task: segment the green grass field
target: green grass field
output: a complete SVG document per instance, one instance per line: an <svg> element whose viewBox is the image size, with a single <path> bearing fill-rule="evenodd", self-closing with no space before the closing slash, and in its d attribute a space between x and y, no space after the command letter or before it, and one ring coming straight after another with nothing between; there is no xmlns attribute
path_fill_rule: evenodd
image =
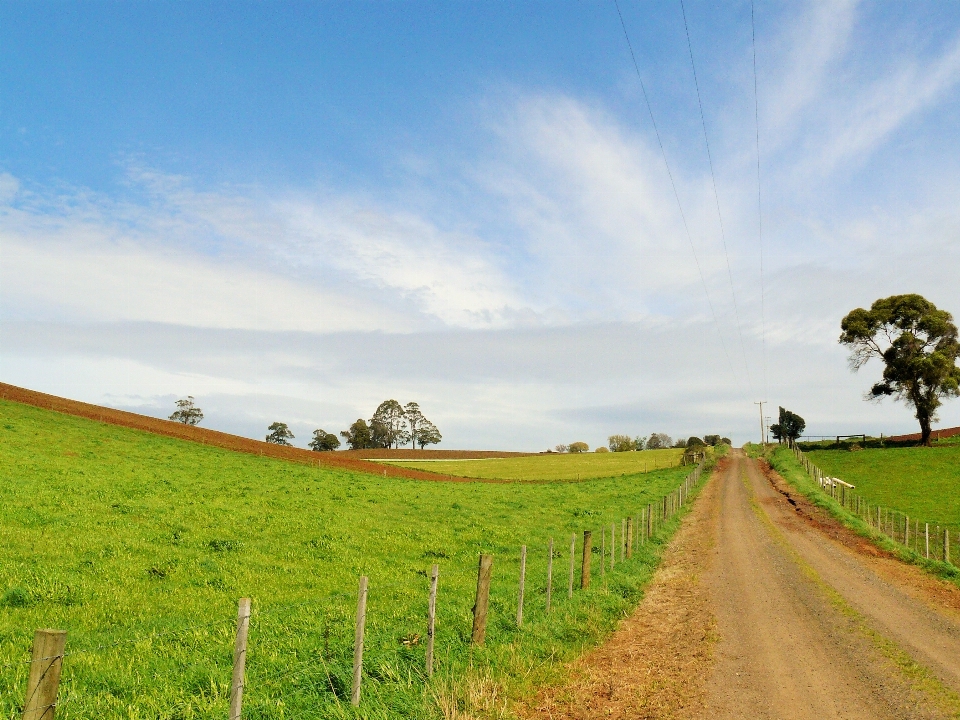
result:
<svg viewBox="0 0 960 720"><path fill-rule="evenodd" d="M681 448L638 452L608 453L548 454L515 458L425 461L392 460L383 462L415 469L463 477L483 479L502 479L522 481L571 481L637 474L677 466L684 452Z"/></svg>
<svg viewBox="0 0 960 720"><path fill-rule="evenodd" d="M639 599L674 521L630 560L595 581L589 590L565 597L570 534L618 521L677 486L690 468L677 468L579 483L536 484L432 483L321 469L222 450L0 401L0 718L18 718L27 676L30 644L35 627L60 627L69 632L57 718L222 718L226 716L237 598L247 594L254 599L244 707L244 718L441 718L453 708L495 717L508 698L520 697L561 671L561 664L604 637ZM349 693L357 580L362 573L370 576L363 703L355 712L342 698ZM487 645L471 649L468 644L477 559L481 551L495 554ZM437 675L429 682L422 676L428 572L432 562L440 565L437 637ZM519 545L529 545L527 598L524 629L515 628ZM543 612L548 538L556 537L554 612Z"/></svg>
<svg viewBox="0 0 960 720"><path fill-rule="evenodd" d="M897 509L913 517L929 522L960 526L960 445L951 444L934 448L912 447L908 448L866 449L854 452L840 450L808 452L807 456L826 473L856 485L859 492L870 502Z"/></svg>

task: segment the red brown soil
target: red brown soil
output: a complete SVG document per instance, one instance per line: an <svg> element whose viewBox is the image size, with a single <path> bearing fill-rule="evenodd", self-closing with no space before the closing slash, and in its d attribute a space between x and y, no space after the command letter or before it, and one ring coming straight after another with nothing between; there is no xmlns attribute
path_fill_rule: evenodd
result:
<svg viewBox="0 0 960 720"><path fill-rule="evenodd" d="M453 459L509 457L525 454L489 451L403 450L373 450L326 452L320 453L300 448L278 445L213 430L77 401L22 388L0 382L0 398L66 414L182 440L204 444L229 450L305 464L380 475L430 481L469 482L507 482L496 480L481 480L423 471L370 462L367 458L426 459Z"/></svg>
<svg viewBox="0 0 960 720"><path fill-rule="evenodd" d="M931 432L931 440L946 439L960 434L960 427L938 429ZM892 442L899 442L920 441L922 436L921 433L914 433L905 435L893 436L886 439Z"/></svg>
<svg viewBox="0 0 960 720"><path fill-rule="evenodd" d="M796 494L768 469L736 452L712 477L672 543L639 608L605 644L571 665L569 681L560 687L544 689L521 715L540 718L777 718L801 720L827 718L936 718L960 716L960 590L877 550Z"/></svg>

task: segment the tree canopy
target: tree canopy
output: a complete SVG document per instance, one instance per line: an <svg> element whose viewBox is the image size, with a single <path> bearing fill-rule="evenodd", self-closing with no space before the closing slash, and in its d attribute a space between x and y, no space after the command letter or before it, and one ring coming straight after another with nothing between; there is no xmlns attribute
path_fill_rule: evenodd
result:
<svg viewBox="0 0 960 720"><path fill-rule="evenodd" d="M365 420L361 418L355 421L347 431L341 431L340 435L350 447L351 449L356 450L372 447L371 442L371 432Z"/></svg>
<svg viewBox="0 0 960 720"><path fill-rule="evenodd" d="M580 441L576 441L569 444L568 449L570 453L581 453L589 451L589 446L587 443Z"/></svg>
<svg viewBox="0 0 960 720"><path fill-rule="evenodd" d="M869 310L858 308L847 314L841 322L842 333L838 341L851 349L850 366L856 372L872 358L883 360L884 368L881 381L874 384L866 395L867 399L879 400L886 396L891 396L912 406L921 428L921 443L930 445L931 425L944 398L960 396L960 367L956 365L960 350L957 328L950 313L939 309L917 293L892 296L875 301Z"/></svg>
<svg viewBox="0 0 960 720"><path fill-rule="evenodd" d="M770 426L771 431L775 439L779 441L786 440L792 442L801 436L806 426L805 420L798 415L780 406L778 423Z"/></svg>
<svg viewBox="0 0 960 720"><path fill-rule="evenodd" d="M172 413L169 417L170 420L187 425L195 426L203 419L204 415L200 408L195 406L194 396L188 396L187 398L176 401L177 410Z"/></svg>
<svg viewBox="0 0 960 720"><path fill-rule="evenodd" d="M265 439L267 443L289 446L292 444L288 441L295 437L286 424L281 422L273 422L268 428L268 434Z"/></svg>
<svg viewBox="0 0 960 720"><path fill-rule="evenodd" d="M630 436L621 434L610 435L608 439L608 446L611 452L626 452L635 450L636 448L634 441Z"/></svg>
<svg viewBox="0 0 960 720"><path fill-rule="evenodd" d="M414 450L418 445L421 449L427 445L440 443L442 437L436 426L424 416L417 402L408 402L404 407L394 398L383 402L378 406L369 422L359 419L347 430L340 433L351 449L378 448L399 448L409 442Z"/></svg>
<svg viewBox="0 0 960 720"><path fill-rule="evenodd" d="M433 423L425 418L423 418L417 431L416 438L416 442L422 450L427 444L439 444L442 439L440 432Z"/></svg>
<svg viewBox="0 0 960 720"><path fill-rule="evenodd" d="M409 433L403 407L394 398L383 402L378 406L370 421L372 441L375 447L389 448L398 447L409 439Z"/></svg>
<svg viewBox="0 0 960 720"><path fill-rule="evenodd" d="M673 441L671 437L664 433L652 433L648 439L646 444L646 448L651 450L656 449L669 448L673 445Z"/></svg>
<svg viewBox="0 0 960 720"><path fill-rule="evenodd" d="M340 447L340 441L336 436L321 429L314 430L312 439L308 445L311 449L318 452L333 451Z"/></svg>

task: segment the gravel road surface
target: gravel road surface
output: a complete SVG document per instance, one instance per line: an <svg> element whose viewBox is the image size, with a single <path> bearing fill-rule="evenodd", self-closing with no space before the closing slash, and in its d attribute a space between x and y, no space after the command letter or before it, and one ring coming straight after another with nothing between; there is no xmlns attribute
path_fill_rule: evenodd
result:
<svg viewBox="0 0 960 720"><path fill-rule="evenodd" d="M847 530L795 492L766 466L736 451L720 464L675 538L640 607L605 644L571 666L567 684L545 690L520 711L527 718L774 718L788 720L835 718L960 718L960 589L897 561Z"/></svg>

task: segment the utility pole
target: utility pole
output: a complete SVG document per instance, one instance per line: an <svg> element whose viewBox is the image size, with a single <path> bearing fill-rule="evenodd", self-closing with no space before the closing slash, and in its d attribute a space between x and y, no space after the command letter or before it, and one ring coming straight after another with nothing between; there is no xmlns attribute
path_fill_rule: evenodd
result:
<svg viewBox="0 0 960 720"><path fill-rule="evenodd" d="M764 446L765 444L765 431L764 424L763 405L765 401L756 401L753 403L759 405L760 409L760 435L761 445Z"/></svg>

